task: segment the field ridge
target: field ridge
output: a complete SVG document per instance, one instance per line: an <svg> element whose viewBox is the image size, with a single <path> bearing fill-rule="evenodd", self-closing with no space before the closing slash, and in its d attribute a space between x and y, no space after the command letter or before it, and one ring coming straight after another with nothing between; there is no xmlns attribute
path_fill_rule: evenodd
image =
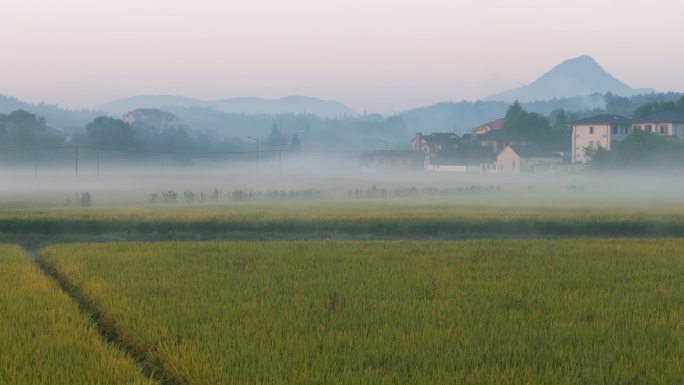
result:
<svg viewBox="0 0 684 385"><path fill-rule="evenodd" d="M162 385L189 385L188 381L172 375L153 353L153 349L145 345L123 331L116 324L98 305L96 301L90 299L84 295L79 287L71 283L64 275L41 259L39 253L41 249L29 250L22 247L45 275L56 283L59 288L76 303L81 311L93 324L104 341L121 350L132 358L135 363L139 365L144 375Z"/></svg>

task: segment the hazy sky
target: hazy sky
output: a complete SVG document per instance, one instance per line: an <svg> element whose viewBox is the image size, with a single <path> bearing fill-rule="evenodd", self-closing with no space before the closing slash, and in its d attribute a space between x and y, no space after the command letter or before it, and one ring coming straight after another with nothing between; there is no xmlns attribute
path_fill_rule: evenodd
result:
<svg viewBox="0 0 684 385"><path fill-rule="evenodd" d="M96 0L2 0L0 18L0 92L33 102L44 101L71 107L93 107L112 99L139 94L180 94L202 98L218 98L240 96L279 97L289 95L306 95L342 101L359 111L395 112L405 108L447 100L476 99L498 91L528 83L564 59L584 54L593 55L610 73L633 87L651 87L663 91L684 91L684 51L680 40L684 31L684 0L344 0Z"/></svg>

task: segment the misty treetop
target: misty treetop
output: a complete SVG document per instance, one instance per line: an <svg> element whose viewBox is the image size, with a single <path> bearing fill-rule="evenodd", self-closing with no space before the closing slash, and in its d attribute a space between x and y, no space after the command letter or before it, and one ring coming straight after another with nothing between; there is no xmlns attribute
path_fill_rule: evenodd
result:
<svg viewBox="0 0 684 385"><path fill-rule="evenodd" d="M62 145L64 141L63 133L47 126L46 120L31 113L20 109L7 114L0 114L0 148L28 148L58 146Z"/></svg>
<svg viewBox="0 0 684 385"><path fill-rule="evenodd" d="M136 136L136 134L132 127L124 121L104 116L97 118L87 125L85 135L77 139L80 143L98 148L109 149L124 150L143 149L143 143Z"/></svg>
<svg viewBox="0 0 684 385"><path fill-rule="evenodd" d="M656 101L648 103L637 108L634 111L633 117L636 118L643 117L660 112L676 112L684 114L684 95L677 101Z"/></svg>
<svg viewBox="0 0 684 385"><path fill-rule="evenodd" d="M526 111L519 102L515 101L508 109L506 113L506 121L501 129L508 132L519 139L540 147L555 150L564 150L570 147L571 137L571 131L569 127L564 110L558 110L554 112L554 124L546 117L538 113Z"/></svg>
<svg viewBox="0 0 684 385"><path fill-rule="evenodd" d="M586 154L591 160L591 167L598 170L641 169L650 169L657 167L659 171L674 170L684 170L684 141L676 137L666 137L644 130L633 130L623 141L615 142L612 146L610 151L602 147L585 149Z"/></svg>

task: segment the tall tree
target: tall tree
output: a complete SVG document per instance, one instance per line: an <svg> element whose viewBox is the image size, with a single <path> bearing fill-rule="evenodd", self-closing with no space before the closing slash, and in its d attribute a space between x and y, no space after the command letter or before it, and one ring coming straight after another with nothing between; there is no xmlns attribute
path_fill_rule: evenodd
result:
<svg viewBox="0 0 684 385"><path fill-rule="evenodd" d="M300 152L302 151L302 147L301 143L297 134L294 134L291 141L290 146L291 151Z"/></svg>
<svg viewBox="0 0 684 385"><path fill-rule="evenodd" d="M116 119L109 117L101 116L89 123L86 127L86 133L81 142L84 144L100 148L109 149L118 149L122 150L131 149L139 149L143 147L141 143L136 136L135 132L131 126L122 120Z"/></svg>

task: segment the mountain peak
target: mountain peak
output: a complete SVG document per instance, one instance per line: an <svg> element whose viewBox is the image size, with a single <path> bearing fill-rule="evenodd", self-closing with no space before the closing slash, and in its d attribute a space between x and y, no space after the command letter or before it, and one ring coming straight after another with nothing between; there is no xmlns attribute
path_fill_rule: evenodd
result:
<svg viewBox="0 0 684 385"><path fill-rule="evenodd" d="M583 55L561 62L529 85L517 88L487 97L485 100L497 100L509 102L516 100L527 102L565 97L587 96L591 94L611 92L616 95L629 96L641 93L648 93L654 91L649 89L634 89L612 76L592 57L588 55Z"/></svg>

